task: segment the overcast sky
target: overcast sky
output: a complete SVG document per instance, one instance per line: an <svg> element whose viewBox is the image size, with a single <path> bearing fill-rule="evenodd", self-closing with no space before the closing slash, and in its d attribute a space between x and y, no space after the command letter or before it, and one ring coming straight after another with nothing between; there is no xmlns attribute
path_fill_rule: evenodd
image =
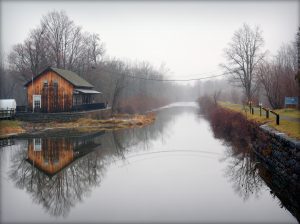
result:
<svg viewBox="0 0 300 224"><path fill-rule="evenodd" d="M52 1L1 1L1 37L2 51L7 55L15 44L23 42L30 30L39 24L41 17L51 10L64 10L71 19L78 25L82 26L83 30L99 34L106 47L106 55L130 61L147 61L158 67L164 62L170 70L170 75L177 78L194 78L219 73L220 69L218 65L223 61L223 50L231 39L234 32L245 22L252 26L259 25L263 31L263 36L265 40L265 48L275 54L280 45L294 40L299 24L299 0L293 1L172 1L143 1L139 2L135 1Z"/></svg>

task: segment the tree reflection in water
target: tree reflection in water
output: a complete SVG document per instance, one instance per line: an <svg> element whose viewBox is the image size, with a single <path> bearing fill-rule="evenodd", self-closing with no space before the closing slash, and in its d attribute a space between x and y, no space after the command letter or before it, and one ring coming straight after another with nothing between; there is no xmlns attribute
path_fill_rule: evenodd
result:
<svg viewBox="0 0 300 224"><path fill-rule="evenodd" d="M223 126L225 124L213 125L212 128L215 138L222 139L227 147L227 151L223 160L228 160L228 165L225 170L225 175L231 182L236 193L246 200L252 196L259 197L262 189L266 185L270 188L270 192L280 205L290 211L293 216L300 222L300 197L297 188L281 177L280 174L276 173L259 159L255 154L253 147L271 148L272 146L267 139L268 137L261 134L258 139L257 136L250 136L251 134L238 133L239 131L229 134Z"/></svg>
<svg viewBox="0 0 300 224"><path fill-rule="evenodd" d="M259 197L261 189L264 186L263 181L258 174L257 164L254 158L253 152L251 153L249 148L242 150L238 154L238 149L236 145L231 145L233 146L227 148L229 152L228 152L225 159L229 160L227 168L225 170L225 174L229 179L232 184L233 182L233 187L236 193L237 193L244 199L242 200L247 200L250 196L255 195L253 196Z"/></svg>
<svg viewBox="0 0 300 224"><path fill-rule="evenodd" d="M185 111L182 107L174 110L165 110L159 113L157 118L158 122L153 125L142 128L110 132L90 133L78 133L74 131L49 133L39 136L28 136L22 139L27 142L25 149L21 147L15 151L11 159L11 165L9 173L10 178L18 188L26 190L31 196L34 202L43 206L48 213L53 216L67 216L71 209L86 196L90 194L93 188L100 185L110 164L114 163L117 160L126 160L126 154L129 149L139 151L148 149L151 139L163 138L166 133L166 125L173 120L175 116Z"/></svg>
<svg viewBox="0 0 300 224"><path fill-rule="evenodd" d="M28 139L28 150L26 151L21 149L16 152L12 158L12 164L9 175L19 189L25 189L30 193L35 203L42 204L45 209L53 216L65 216L76 203L82 200L85 195L89 194L92 188L99 185L105 173L106 166L111 163L114 158L118 157L120 152L115 150L106 150L102 147L101 142L111 143L110 139L111 135L100 133L93 136L82 136L63 138L41 138L42 147L36 151L31 150L34 147L33 142L38 138Z"/></svg>

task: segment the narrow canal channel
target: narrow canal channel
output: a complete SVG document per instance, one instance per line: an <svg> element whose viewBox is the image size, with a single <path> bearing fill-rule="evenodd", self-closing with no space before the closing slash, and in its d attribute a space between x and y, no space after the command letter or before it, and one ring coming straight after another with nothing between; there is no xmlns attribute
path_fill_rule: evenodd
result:
<svg viewBox="0 0 300 224"><path fill-rule="evenodd" d="M81 133L74 131L50 133L23 138L14 138L14 145L1 148L1 222L43 223L68 222L86 223L91 222L161 222L194 222L260 223L264 222L275 223L298 223L293 215L283 206L281 201L272 193L272 186L268 186L257 162L246 152L238 153L220 139L216 139L207 120L199 113L199 109L195 103L178 103L157 110L157 119L154 124L141 128L113 132Z"/></svg>

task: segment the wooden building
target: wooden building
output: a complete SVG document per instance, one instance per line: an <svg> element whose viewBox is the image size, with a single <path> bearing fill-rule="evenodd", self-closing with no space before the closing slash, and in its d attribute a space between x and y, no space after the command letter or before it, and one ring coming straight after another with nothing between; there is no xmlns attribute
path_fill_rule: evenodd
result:
<svg viewBox="0 0 300 224"><path fill-rule="evenodd" d="M27 152L27 157L26 161L33 165L45 174L51 177L55 175L77 160L92 152L101 146L101 142L99 142L99 137L106 133L102 131L102 132L83 134L76 134L69 133L68 138L62 138L58 132L58 136L43 137L39 138L37 135L35 138L28 139Z"/></svg>
<svg viewBox="0 0 300 224"><path fill-rule="evenodd" d="M98 109L104 108L104 102L96 103L95 100L95 95L101 93L93 89L93 85L88 82L75 73L71 71L50 67L49 67L42 72L26 83L28 107L29 111L42 112L67 112L79 110Z"/></svg>
<svg viewBox="0 0 300 224"><path fill-rule="evenodd" d="M27 161L34 165L34 166L38 168L45 173L50 176L54 175L68 165L73 161L75 156L74 151L74 147L72 143L66 139L48 139L37 138L29 140L28 149L28 156Z"/></svg>

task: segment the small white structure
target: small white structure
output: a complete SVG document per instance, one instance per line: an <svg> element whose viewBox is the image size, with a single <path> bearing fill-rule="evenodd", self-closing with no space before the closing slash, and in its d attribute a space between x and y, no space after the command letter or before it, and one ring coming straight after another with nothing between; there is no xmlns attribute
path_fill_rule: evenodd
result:
<svg viewBox="0 0 300 224"><path fill-rule="evenodd" d="M0 99L0 110L16 110L16 103L15 99Z"/></svg>
<svg viewBox="0 0 300 224"><path fill-rule="evenodd" d="M14 116L16 111L16 105L17 107L15 99L0 99L0 118L10 118Z"/></svg>

